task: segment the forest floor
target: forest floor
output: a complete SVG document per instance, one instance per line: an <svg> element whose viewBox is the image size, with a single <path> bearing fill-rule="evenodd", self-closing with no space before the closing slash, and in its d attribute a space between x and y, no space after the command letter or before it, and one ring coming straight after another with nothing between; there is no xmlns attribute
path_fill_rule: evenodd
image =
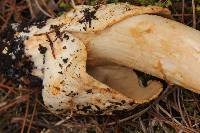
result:
<svg viewBox="0 0 200 133"><path fill-rule="evenodd" d="M72 116L67 119L59 115L55 115L47 110L42 101L41 94L41 89L35 88L17 88L10 83L1 78L0 87L0 133L29 132L43 133L72 132L87 132L91 133L100 132L147 133L169 133L173 132L182 133L200 133L200 95L196 94L192 92L177 86L170 86L169 84L159 97L149 103L145 104L139 105L134 109L129 112L122 114L110 116L97 116L93 115L87 116ZM24 21L31 21L38 18L38 16L42 16L55 17L72 8L69 0L0 0L0 30L2 35L10 23L20 23ZM200 0L106 0L75 0L75 4L88 4L90 5L123 2L128 2L135 5L155 5L169 8L171 10L173 19L180 22L197 29L200 30ZM140 78L145 81L148 76L144 74Z"/></svg>

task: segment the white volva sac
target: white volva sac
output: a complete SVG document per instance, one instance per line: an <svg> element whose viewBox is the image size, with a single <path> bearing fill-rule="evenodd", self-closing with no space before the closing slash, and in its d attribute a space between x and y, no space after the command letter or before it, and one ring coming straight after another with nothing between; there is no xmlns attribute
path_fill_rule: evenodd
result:
<svg viewBox="0 0 200 133"><path fill-rule="evenodd" d="M121 3L122 4L113 4L103 5L96 7L81 5L57 18L48 20L45 25L40 29L35 26L31 26L28 33L16 33L16 36L24 38L29 37L24 41L26 54L31 56L36 67L33 71L32 74L40 77L43 81L44 88L42 93L44 102L48 109L57 113L65 112L65 111L83 114L93 113L106 114L110 114L115 110L128 110L133 108L136 104L147 102L157 97L162 90L162 84L157 81L149 81L147 87L143 87L139 82L136 75L131 69L135 69L163 79L168 82L176 84L200 94L200 70L200 57L199 53L200 49L200 32L182 24L156 15L167 16L170 12L166 9L154 6L142 7ZM38 49L47 48L46 52L42 54ZM86 72L86 66L88 67Z"/></svg>

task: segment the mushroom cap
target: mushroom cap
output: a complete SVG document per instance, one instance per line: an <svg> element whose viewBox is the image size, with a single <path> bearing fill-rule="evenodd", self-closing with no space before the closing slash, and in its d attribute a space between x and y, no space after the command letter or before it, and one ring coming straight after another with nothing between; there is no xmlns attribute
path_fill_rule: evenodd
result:
<svg viewBox="0 0 200 133"><path fill-rule="evenodd" d="M60 32L82 32L80 33L96 32L101 31L108 27L112 26L112 25L132 16L136 16L142 14L157 14L165 16L169 16L170 15L170 11L168 9L156 6L136 6L125 3L110 3L112 4L101 5L97 7L86 5L77 5L75 9L71 9L70 11L65 13L59 17L50 19L47 20L45 26L42 27L34 25L29 27L28 30L30 32L24 32L16 33L17 36L26 37L26 36L30 37L37 34L45 34L46 32L50 32L56 30L51 26L56 26L59 28Z"/></svg>

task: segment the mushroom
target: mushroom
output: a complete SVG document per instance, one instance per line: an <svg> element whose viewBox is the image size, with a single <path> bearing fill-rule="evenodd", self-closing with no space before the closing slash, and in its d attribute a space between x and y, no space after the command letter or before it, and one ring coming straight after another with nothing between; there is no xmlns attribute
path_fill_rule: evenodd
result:
<svg viewBox="0 0 200 133"><path fill-rule="evenodd" d="M200 45L198 44L200 40L200 32L177 22L153 14L160 14L163 16L170 14L168 10L163 8L151 6L145 7L140 7L120 3L122 4L113 4L103 5L96 7L81 5L59 17L55 19L49 19L44 27L31 26L28 33L26 32L16 33L16 36L24 40L26 54L31 56L36 67L33 71L33 74L42 78L44 87L43 92L43 96L44 102L50 110L54 112L72 111L83 114L93 112L103 114L109 114L116 110L128 110L134 107L135 103L141 103L149 101L158 96L162 90L162 86L159 82L151 81L145 92L148 92L148 95L143 97L135 94L144 88L138 86L138 81L134 75L126 79L120 77L120 81L130 82L133 77L133 82L137 83L133 94L127 94L128 90L123 88L123 85L115 86L116 79L112 79L115 75L124 76L122 72L128 76L133 73L130 69L136 69L160 78L172 83L182 86L195 92L200 93L199 85L200 81L198 68L200 67L199 57ZM111 82L103 84L100 79L106 76L104 72L109 73ZM88 72L97 79L95 79L86 72L86 60L89 67L93 68ZM112 67L107 67L104 65L112 65ZM114 68L117 64L121 67ZM132 88L129 83L126 86Z"/></svg>

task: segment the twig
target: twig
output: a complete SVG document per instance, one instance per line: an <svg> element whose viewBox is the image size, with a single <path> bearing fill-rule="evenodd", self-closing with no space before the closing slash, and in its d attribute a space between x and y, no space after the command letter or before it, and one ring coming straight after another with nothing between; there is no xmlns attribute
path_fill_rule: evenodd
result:
<svg viewBox="0 0 200 133"><path fill-rule="evenodd" d="M189 126L184 117L181 105L180 100L180 89L178 89L177 92L177 101L180 114L183 121L186 125L187 126Z"/></svg>
<svg viewBox="0 0 200 133"><path fill-rule="evenodd" d="M37 101L35 100L33 111L30 122L29 124L27 133L30 133L31 126L33 121L33 117L34 118L37 106Z"/></svg>
<svg viewBox="0 0 200 133"><path fill-rule="evenodd" d="M28 92L31 93L34 91L22 88L18 89L20 88L17 89L4 84L0 83L0 88L3 89L7 89L10 91L8 92L12 92L16 94L18 93L16 92L21 92L22 91L26 93Z"/></svg>
<svg viewBox="0 0 200 133"><path fill-rule="evenodd" d="M47 128L52 128L49 123L49 125L43 123L39 121L32 121L32 124L35 125L41 126ZM12 117L11 123L15 123L19 121L20 121L20 122L24 120L24 118L22 117L14 117L13 119ZM27 119L26 121L29 123L30 123L30 120Z"/></svg>
<svg viewBox="0 0 200 133"><path fill-rule="evenodd" d="M192 127L196 126L197 127L199 122L198 122L195 118L194 123L194 125ZM194 111L194 116L193 114L194 118L198 117L197 116L196 111Z"/></svg>
<svg viewBox="0 0 200 133"><path fill-rule="evenodd" d="M141 119L141 117L139 117L139 121L143 132L146 133L147 133L146 127L145 126Z"/></svg>
<svg viewBox="0 0 200 133"><path fill-rule="evenodd" d="M125 118L118 121L117 123L122 123L131 119L135 118L136 116L136 118L140 116L150 109L151 107L152 106L148 106L148 107L141 111L135 114ZM112 122L108 124L107 125L107 126L111 126L116 124L116 122Z"/></svg>
<svg viewBox="0 0 200 133"><path fill-rule="evenodd" d="M185 7L185 0L182 0L182 11L181 22L184 23L184 19Z"/></svg>
<svg viewBox="0 0 200 133"><path fill-rule="evenodd" d="M27 95L23 96L20 96L15 99L15 101L11 102L13 103L8 104L5 106L1 108L0 107L0 112L5 111L9 108L15 105L15 104L23 102L27 100Z"/></svg>
<svg viewBox="0 0 200 133"><path fill-rule="evenodd" d="M193 28L197 29L196 28L196 13L195 4L194 0L192 0L192 5L193 19Z"/></svg>
<svg viewBox="0 0 200 133"><path fill-rule="evenodd" d="M192 124L192 123L190 119L187 111L184 104L182 104L183 108L184 113L185 112L187 120L188 120L188 123L191 128ZM181 90L181 97L182 103L184 100L183 99L183 95Z"/></svg>
<svg viewBox="0 0 200 133"><path fill-rule="evenodd" d="M200 125L200 122L196 123L196 121L194 125L191 126L194 127Z"/></svg>
<svg viewBox="0 0 200 133"><path fill-rule="evenodd" d="M186 17L194 15L189 13L187 14L173 14L172 16L182 17L183 15L183 17L188 16Z"/></svg>
<svg viewBox="0 0 200 133"><path fill-rule="evenodd" d="M159 118L154 118L158 121L161 121L167 124L173 126L171 127L175 127L179 129L180 130L182 130L186 133L198 133L200 132L196 130L191 128L188 128L182 125L174 123L171 121L166 120L166 119L161 118L157 119Z"/></svg>
<svg viewBox="0 0 200 133"><path fill-rule="evenodd" d="M111 126L122 123L126 121L130 120L134 118L135 119L139 117L151 108L151 106L148 106L148 107L141 111L137 113L123 119L119 120L116 122L112 122L105 125L106 124L99 125L99 127ZM75 124L65 123L67 124L62 124L62 126L64 126L72 128L72 127L81 128L83 127L86 128L96 127L98 125L94 124Z"/></svg>
<svg viewBox="0 0 200 133"><path fill-rule="evenodd" d="M52 15L50 16L55 17L55 13L51 10L51 7L50 9L44 0L41 0L41 1L46 9L47 11L48 9L48 12Z"/></svg>
<svg viewBox="0 0 200 133"><path fill-rule="evenodd" d="M72 113L71 111L70 116L66 117L67 118L60 120L62 121L58 121L55 125L56 126L58 126L62 124L71 118L72 118L73 112ZM49 128L46 132L46 133L50 132Z"/></svg>
<svg viewBox="0 0 200 133"><path fill-rule="evenodd" d="M45 109L45 111L49 112L50 114L60 119L62 119L62 117L54 113L53 113L50 111L48 109L45 105L40 102L42 101L40 101L37 99L36 98L37 103Z"/></svg>
<svg viewBox="0 0 200 133"><path fill-rule="evenodd" d="M76 5L74 1L75 0L70 0L71 2L71 6L75 9L76 9Z"/></svg>
<svg viewBox="0 0 200 133"><path fill-rule="evenodd" d="M45 15L49 17L54 17L52 16L41 7L38 1L39 0L35 0L35 2L37 6L40 10L41 12L45 14Z"/></svg>
<svg viewBox="0 0 200 133"><path fill-rule="evenodd" d="M0 88L4 88L9 90L9 91L14 93L17 94L17 93L14 89L14 88L8 86L0 83Z"/></svg>
<svg viewBox="0 0 200 133"><path fill-rule="evenodd" d="M29 106L30 102L28 97L26 105L26 109L24 118L22 126L21 133L24 133L24 129L25 127L28 114L29 110Z"/></svg>
<svg viewBox="0 0 200 133"><path fill-rule="evenodd" d="M0 18L5 24L6 19L1 15L0 14Z"/></svg>
<svg viewBox="0 0 200 133"><path fill-rule="evenodd" d="M200 103L199 105L200 101L200 99L199 101L193 93L193 96L194 102L197 108L198 112L200 112Z"/></svg>
<svg viewBox="0 0 200 133"><path fill-rule="evenodd" d="M31 0L27 0L28 4L29 10L31 14L32 19L36 18L36 16L33 10L32 4Z"/></svg>
<svg viewBox="0 0 200 133"><path fill-rule="evenodd" d="M6 16L6 20L2 26L1 27L0 31L3 31L7 26L8 22L10 19L13 13L13 11L10 11Z"/></svg>
<svg viewBox="0 0 200 133"><path fill-rule="evenodd" d="M158 104L157 106L158 106L160 110L164 113L175 122L180 125L182 124L174 118L163 108Z"/></svg>

